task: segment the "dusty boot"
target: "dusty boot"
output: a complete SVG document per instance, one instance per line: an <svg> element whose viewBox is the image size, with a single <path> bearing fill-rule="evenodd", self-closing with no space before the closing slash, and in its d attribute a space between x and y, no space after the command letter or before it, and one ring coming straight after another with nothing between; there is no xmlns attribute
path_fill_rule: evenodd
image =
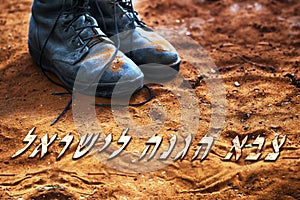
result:
<svg viewBox="0 0 300 200"><path fill-rule="evenodd" d="M118 36L113 36L119 33L120 45L120 50L122 51L141 68L147 78L161 79L171 77L179 71L180 59L175 49L171 44L148 27L147 27L145 23L140 20L137 14L134 10L131 0L90 0L90 8L92 16L97 20L100 27L111 39L118 43ZM171 66L173 70L169 70ZM115 28L117 24L118 29Z"/></svg>
<svg viewBox="0 0 300 200"><path fill-rule="evenodd" d="M51 0L34 0L32 8L32 14L30 22L28 42L30 53L34 61L43 69L54 73L62 81L63 85L67 90L72 91L75 79L77 80L76 85L80 86L79 92L91 95L106 97L110 97L116 84L121 88L115 95L127 95L127 93L131 93L133 88L138 89L143 86L143 74L135 64L121 52L117 50L115 46L100 29L96 21L87 11L88 1L70 0ZM77 73L80 69L80 80L76 79ZM96 92L90 88L97 88Z"/></svg>

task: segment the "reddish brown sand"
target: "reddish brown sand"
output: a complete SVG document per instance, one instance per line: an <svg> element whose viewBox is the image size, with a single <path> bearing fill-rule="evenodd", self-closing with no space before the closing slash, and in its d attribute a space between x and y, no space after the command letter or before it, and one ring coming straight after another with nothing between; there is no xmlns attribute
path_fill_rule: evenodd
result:
<svg viewBox="0 0 300 200"><path fill-rule="evenodd" d="M158 199L285 199L300 199L300 123L299 114L300 62L300 2L296 0L249 1L231 0L193 0L179 1L164 0L142 1L136 6L143 20L156 29L162 27L189 35L206 49L220 71L225 84L226 94L226 121L219 138L208 157L202 163L198 160L190 162L198 143L207 131L210 118L210 99L205 83L197 83L197 75L191 66L190 56L181 53L182 60L181 73L194 87L200 101L201 121L199 129L188 155L181 161L173 162L168 166L153 172L141 173L127 173L110 168L90 153L82 159L73 161L72 157L77 147L79 137L75 130L71 110L55 126L49 127L50 122L63 110L70 96L52 96L51 92L63 90L48 81L39 68L31 60L27 47L27 31L31 5L32 1L1 0L0 27L0 103L0 199L100 199L104 198L115 199L151 198ZM138 124L148 124L151 120L147 114L152 102L162 102L168 116L162 132L166 146L171 134L176 134L179 124L178 100L162 86L152 86L155 98L145 106L129 108L133 118ZM38 156L32 159L28 158L34 147L18 158L11 160L11 156L25 145L22 141L32 127L37 127L36 133L40 138L47 133L51 136L58 132L58 138L62 138L68 133L72 133L76 138L71 147L60 161L55 160L62 148L57 141L49 149L49 153L42 160ZM246 162L245 157L253 148L245 149L240 160L227 162L223 160L231 145L231 140L237 135L243 137L249 134L249 144L259 135L266 139L262 157L256 162ZM114 122L110 108L96 108L99 120L102 124L101 128L106 135L112 133L115 141L123 131ZM272 151L271 142L276 134L287 135L287 140L282 148L279 159L275 162L263 162L266 155ZM142 152L146 139L136 141L126 150L133 152ZM242 55L258 65L242 60ZM45 186L56 186L45 191ZM295 75L292 80L286 74ZM239 87L235 87L235 82L240 83ZM35 147L40 142L36 140Z"/></svg>

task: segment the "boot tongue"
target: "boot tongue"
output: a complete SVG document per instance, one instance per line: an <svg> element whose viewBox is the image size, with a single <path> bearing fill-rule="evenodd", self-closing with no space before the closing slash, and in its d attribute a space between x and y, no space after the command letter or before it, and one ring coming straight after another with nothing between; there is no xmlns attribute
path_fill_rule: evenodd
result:
<svg viewBox="0 0 300 200"><path fill-rule="evenodd" d="M90 26L92 25L89 18L85 15L81 15L83 16L80 16L76 22L75 22L77 27L83 27ZM84 38L88 38L94 35L93 29L89 27L88 27L84 29L83 28L80 34L80 37L84 39Z"/></svg>
<svg viewBox="0 0 300 200"><path fill-rule="evenodd" d="M134 18L133 13L129 12L129 10L126 6L126 4L124 1L120 0L117 1L118 4L116 4L116 11L115 13L114 6L114 1L110 0L108 0L107 3L104 4L100 6L103 8L104 16L110 18L113 22L115 14L118 22L118 26L121 32L126 30L129 29L133 29L135 26L134 22Z"/></svg>
<svg viewBox="0 0 300 200"><path fill-rule="evenodd" d="M93 27L89 27L89 26L93 26L97 25L95 20L88 15L87 14L83 14L85 15L80 16L74 23L75 28L80 29L81 32L79 36L83 39L90 38L96 35L100 35L99 34Z"/></svg>
<svg viewBox="0 0 300 200"><path fill-rule="evenodd" d="M93 37L97 35L104 35L104 33L99 30L101 29L96 28L97 24L96 20L89 15L87 14L83 14L85 15L80 16L74 23L75 28L82 28L80 33L79 35L82 40L89 39L87 38L93 38L93 39L90 39L89 43L93 43L94 42L99 41L99 37L96 37L94 38ZM106 38L102 38L103 41L107 41L107 39ZM88 27L90 26L95 26L93 27ZM87 27L85 28L82 27Z"/></svg>

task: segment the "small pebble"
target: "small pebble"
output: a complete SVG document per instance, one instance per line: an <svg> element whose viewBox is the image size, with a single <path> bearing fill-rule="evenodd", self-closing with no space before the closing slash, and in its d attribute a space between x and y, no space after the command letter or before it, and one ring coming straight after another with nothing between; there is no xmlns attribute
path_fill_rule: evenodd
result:
<svg viewBox="0 0 300 200"><path fill-rule="evenodd" d="M215 74L216 72L216 70L212 69L211 70L210 69L211 73Z"/></svg>
<svg viewBox="0 0 300 200"><path fill-rule="evenodd" d="M240 87L240 83L236 81L234 84L236 87Z"/></svg>
<svg viewBox="0 0 300 200"><path fill-rule="evenodd" d="M277 19L277 20L281 21L285 21L286 19L282 17L278 16Z"/></svg>
<svg viewBox="0 0 300 200"><path fill-rule="evenodd" d="M215 20L215 18L211 18L207 20L208 23L216 21Z"/></svg>

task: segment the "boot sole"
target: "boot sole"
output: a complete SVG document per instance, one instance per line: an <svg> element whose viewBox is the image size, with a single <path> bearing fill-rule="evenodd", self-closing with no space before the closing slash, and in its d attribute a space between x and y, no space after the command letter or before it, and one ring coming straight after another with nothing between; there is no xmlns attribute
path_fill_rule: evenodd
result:
<svg viewBox="0 0 300 200"><path fill-rule="evenodd" d="M81 88L95 88L96 86L97 90L96 93L87 89L85 90L81 90L80 93L87 95L101 97L105 97L110 98L114 93L114 96L119 97L131 95L133 91L132 88L136 88L135 92L143 87L144 77L142 74L141 76L136 78L136 79L124 82L102 83L95 83L89 84L77 81L76 84ZM73 90L73 86L75 80L64 76L51 64L51 61L44 57L41 59L43 59L43 63L47 63L40 66L39 65L40 52L38 49L34 48L29 39L28 41L29 51L35 63L44 70L48 71L56 75L67 89L71 91ZM118 91L113 91L113 90L117 83L118 85Z"/></svg>
<svg viewBox="0 0 300 200"><path fill-rule="evenodd" d="M144 74L146 80L147 79L149 81L153 80L158 81L165 81L173 79L178 73L180 69L180 65L181 61L179 57L177 60L177 61L169 65L165 65L155 64L156 63L150 64L140 65L139 67ZM172 70L169 69L172 68Z"/></svg>

